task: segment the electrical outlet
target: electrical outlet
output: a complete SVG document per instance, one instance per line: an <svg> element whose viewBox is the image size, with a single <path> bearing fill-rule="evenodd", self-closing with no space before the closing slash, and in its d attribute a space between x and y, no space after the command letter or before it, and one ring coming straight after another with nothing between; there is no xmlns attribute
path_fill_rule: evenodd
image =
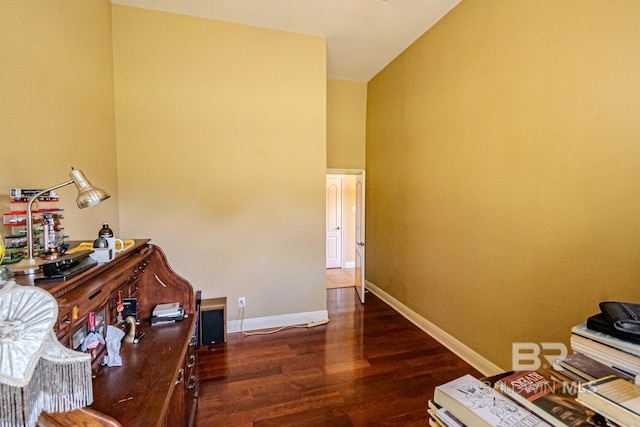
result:
<svg viewBox="0 0 640 427"><path fill-rule="evenodd" d="M240 308L244 308L246 306L246 302L245 297L239 297L238 300L238 307Z"/></svg>

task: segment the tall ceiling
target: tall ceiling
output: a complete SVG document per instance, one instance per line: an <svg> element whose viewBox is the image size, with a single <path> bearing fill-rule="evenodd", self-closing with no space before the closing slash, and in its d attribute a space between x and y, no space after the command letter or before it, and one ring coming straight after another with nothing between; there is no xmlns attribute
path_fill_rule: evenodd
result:
<svg viewBox="0 0 640 427"><path fill-rule="evenodd" d="M461 1L459 0L111 0L112 3L211 19L285 31L327 37L327 78L367 82Z"/></svg>

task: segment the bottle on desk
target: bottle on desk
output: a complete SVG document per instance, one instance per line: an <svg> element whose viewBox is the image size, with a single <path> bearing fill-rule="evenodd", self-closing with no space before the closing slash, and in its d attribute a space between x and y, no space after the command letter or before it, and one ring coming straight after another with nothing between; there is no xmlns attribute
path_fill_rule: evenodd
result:
<svg viewBox="0 0 640 427"><path fill-rule="evenodd" d="M103 223L102 227L99 231L98 236L98 238L107 238L114 237L113 231L110 228L108 223Z"/></svg>

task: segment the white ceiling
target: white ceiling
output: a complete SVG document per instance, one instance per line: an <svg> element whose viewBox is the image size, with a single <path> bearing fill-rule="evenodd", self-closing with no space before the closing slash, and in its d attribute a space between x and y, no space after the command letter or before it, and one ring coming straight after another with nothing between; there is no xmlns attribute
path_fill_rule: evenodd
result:
<svg viewBox="0 0 640 427"><path fill-rule="evenodd" d="M367 82L462 0L111 0L113 3L255 26L298 33L324 36L327 40L327 78Z"/></svg>

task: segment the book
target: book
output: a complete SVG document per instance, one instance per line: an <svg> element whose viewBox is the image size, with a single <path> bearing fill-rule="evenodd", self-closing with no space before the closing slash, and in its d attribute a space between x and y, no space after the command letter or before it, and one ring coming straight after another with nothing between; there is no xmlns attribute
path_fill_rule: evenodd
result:
<svg viewBox="0 0 640 427"><path fill-rule="evenodd" d="M448 427L465 427L465 425L452 415L447 409L442 407L434 402L433 400L429 400L428 405L428 412L432 418L436 420L441 426Z"/></svg>
<svg viewBox="0 0 640 427"><path fill-rule="evenodd" d="M588 426L594 426L590 416L576 400L578 390L552 381L537 371L521 371L499 380L496 384L497 389L537 415L552 425L560 427L565 426L577 427Z"/></svg>
<svg viewBox="0 0 640 427"><path fill-rule="evenodd" d="M431 400L428 400L428 408L435 412L437 412L437 410L441 408L441 406L434 402L433 399L429 399Z"/></svg>
<svg viewBox="0 0 640 427"><path fill-rule="evenodd" d="M437 417L437 413L436 412L429 408L427 410L428 415L429 413L430 419L431 420L437 421L438 425L442 425L442 421Z"/></svg>
<svg viewBox="0 0 640 427"><path fill-rule="evenodd" d="M184 313L183 312L182 308L179 303L175 302L176 303L169 303L159 304L154 307L152 314L153 317L170 317L177 316Z"/></svg>
<svg viewBox="0 0 640 427"><path fill-rule="evenodd" d="M575 334L571 334L570 339L570 343L573 351L584 354L597 360L604 364L622 371L633 376L640 373L640 357L626 352L619 349Z"/></svg>
<svg viewBox="0 0 640 427"><path fill-rule="evenodd" d="M572 345L572 351L582 353L591 358L611 367L615 370L621 374L625 376L635 377L636 373L632 372L636 369L632 366L630 366L623 361L608 356L604 354L586 346L577 343Z"/></svg>
<svg viewBox="0 0 640 427"><path fill-rule="evenodd" d="M591 381L559 365L555 359L551 365L549 372L550 378L557 382L569 384L576 385L581 383Z"/></svg>
<svg viewBox="0 0 640 427"><path fill-rule="evenodd" d="M574 350L582 353L602 363L611 367L618 372L617 376L627 377L631 377L635 378L636 374L633 372L634 368L626 366L623 361L610 360L611 358L602 357L602 355L586 347L580 348L579 346L574 348Z"/></svg>
<svg viewBox="0 0 640 427"><path fill-rule="evenodd" d="M578 401L582 404L618 424L624 426L640 426L640 387L626 380L612 375L607 377L583 384L581 386L578 393Z"/></svg>
<svg viewBox="0 0 640 427"><path fill-rule="evenodd" d="M186 317L183 315L177 315L179 316L158 317L151 317L150 321L151 325L155 325L167 323L175 323L176 321L180 321L184 319Z"/></svg>
<svg viewBox="0 0 640 427"><path fill-rule="evenodd" d="M548 426L548 424L512 400L501 394L488 385L468 374L462 377L436 387L434 394L435 403L447 409L458 420L468 426L507 427L519 427Z"/></svg>
<svg viewBox="0 0 640 427"><path fill-rule="evenodd" d="M591 381L608 376L613 375L621 376L622 374L618 371L581 353L574 353L567 356L563 359L558 359L554 362L561 367L566 369L586 380ZM632 378L625 375L628 379L632 379Z"/></svg>
<svg viewBox="0 0 640 427"><path fill-rule="evenodd" d="M427 411L431 418L430 419L430 425L437 425L443 427L448 427L440 417L439 418L437 411L442 408L441 407L435 403L431 398L428 402L428 407ZM431 421L433 421L433 424L431 424Z"/></svg>
<svg viewBox="0 0 640 427"><path fill-rule="evenodd" d="M465 425L456 418L445 408L440 408L437 412L437 417L441 420L441 424L443 424L449 427L465 427Z"/></svg>

